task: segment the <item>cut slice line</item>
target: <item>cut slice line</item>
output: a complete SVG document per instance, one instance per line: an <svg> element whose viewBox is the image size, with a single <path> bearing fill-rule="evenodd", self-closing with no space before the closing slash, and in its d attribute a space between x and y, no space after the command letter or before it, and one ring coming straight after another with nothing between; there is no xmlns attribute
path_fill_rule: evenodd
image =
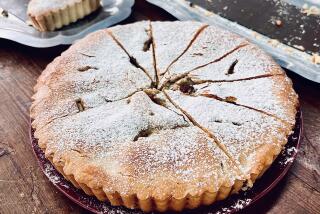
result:
<svg viewBox="0 0 320 214"><path fill-rule="evenodd" d="M213 133L206 128L200 124L186 111L180 107L177 103L173 101L169 95L164 91L163 92L166 97L172 104L174 106L178 109L190 120L192 124L202 130L207 136L213 140L213 144L214 142L227 156L242 174L244 175L240 169L240 167L236 160L234 160L229 152L228 152L226 147L217 139Z"/></svg>
<svg viewBox="0 0 320 214"><path fill-rule="evenodd" d="M158 102L155 98L155 97L157 94L158 93L163 93L163 94L165 93L156 89L153 90L156 90L156 93L150 93L147 88L146 90L143 91L149 96L152 101L153 102L158 105L163 107L176 114L182 117L183 117L183 118L186 123L191 123L189 122L188 122L184 114L182 113L177 112L176 110L180 110L178 109L174 106L177 109L175 110L170 108L164 104L160 102ZM168 101L171 103L169 100Z"/></svg>
<svg viewBox="0 0 320 214"><path fill-rule="evenodd" d="M107 33L116 43L127 55L129 58L131 64L143 71L146 76L147 74L147 76L151 81L153 86L155 84L154 80L152 78L145 68L142 67L136 59L137 58L135 58L129 54L129 53L122 44L115 36L110 30L107 30Z"/></svg>
<svg viewBox="0 0 320 214"><path fill-rule="evenodd" d="M160 76L163 76L168 72L169 68L183 56L188 50L196 40L198 37L209 25L204 25L199 28L194 36L191 40L188 45L178 57L173 60L165 70L165 72Z"/></svg>
<svg viewBox="0 0 320 214"><path fill-rule="evenodd" d="M234 105L239 106L250 109L251 110L264 114L270 117L272 117L281 122L287 125L289 125L289 123L278 117L277 116L267 112L263 110L262 110L249 106L238 103L235 101L228 101L228 99L220 97L214 94L199 94L199 96L202 96L208 98L214 99L218 101L223 102Z"/></svg>
<svg viewBox="0 0 320 214"><path fill-rule="evenodd" d="M283 72L278 74L268 74L260 75L244 78L229 80L193 80L195 83L195 85L207 83L217 83L232 82L245 81L258 79L263 78L267 78L277 76L284 76ZM204 88L208 87L206 86L204 87L202 88Z"/></svg>
<svg viewBox="0 0 320 214"><path fill-rule="evenodd" d="M155 83L155 87L158 88L159 80L159 75L157 69L157 63L155 53L155 44L153 34L153 28L151 22L149 22L150 35L151 39L151 44L153 59L153 63L155 74L155 79L156 77Z"/></svg>
<svg viewBox="0 0 320 214"><path fill-rule="evenodd" d="M185 72L179 75L172 80L170 77L172 77L171 76L161 85L160 89L163 89L169 82L173 82L173 83L180 80L181 79L187 76L192 72L209 65L212 64L216 63L220 61L236 51L248 45L248 43L243 43L245 44L241 44L232 49L218 58L217 58L210 62L192 69L192 70Z"/></svg>
<svg viewBox="0 0 320 214"><path fill-rule="evenodd" d="M36 129L39 130L50 124L56 120L69 116L71 116L82 112L87 110L97 108L107 104L108 103L116 102L119 101L127 99L131 97L135 94L144 90L146 89L144 88L141 89L141 88L137 90L124 97L117 99L112 100L108 100L104 98L105 103L92 107L85 107L85 104L82 98L78 98L74 100L75 103L78 110L77 112L73 112L65 113L61 115L59 115L50 119L49 121L39 128Z"/></svg>
<svg viewBox="0 0 320 214"><path fill-rule="evenodd" d="M239 45L227 52L223 55L220 57L214 60L203 65L198 66L195 68L194 68L187 73L190 73L191 72L207 66L211 64L216 63L222 60L230 55L236 51L243 48L244 47L250 44L248 43L244 43ZM238 63L238 60L237 61Z"/></svg>

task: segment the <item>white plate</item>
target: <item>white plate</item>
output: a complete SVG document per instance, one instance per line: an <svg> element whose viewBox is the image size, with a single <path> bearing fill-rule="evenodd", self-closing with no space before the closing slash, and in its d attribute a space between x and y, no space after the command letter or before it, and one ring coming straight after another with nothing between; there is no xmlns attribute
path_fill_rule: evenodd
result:
<svg viewBox="0 0 320 214"><path fill-rule="evenodd" d="M17 0L1 0L0 7L9 12L8 16L1 16L1 8L0 11L0 38L4 38L10 40L29 46L42 48L55 46L63 44L71 44L76 40L82 38L89 33L115 24L127 18L131 13L131 8L134 4L134 0L107 0L108 3L104 3L102 8L87 17L61 29L53 32L40 32L27 24L26 13L27 4L21 4L21 1L17 2Z"/></svg>

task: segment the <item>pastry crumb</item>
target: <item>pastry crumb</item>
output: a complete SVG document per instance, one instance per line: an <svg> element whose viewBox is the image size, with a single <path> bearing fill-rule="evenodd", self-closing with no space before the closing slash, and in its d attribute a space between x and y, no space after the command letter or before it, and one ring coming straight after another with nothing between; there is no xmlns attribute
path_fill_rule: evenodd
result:
<svg viewBox="0 0 320 214"><path fill-rule="evenodd" d="M293 47L299 50L304 51L305 51L305 50L304 46L300 45L293 45Z"/></svg>
<svg viewBox="0 0 320 214"><path fill-rule="evenodd" d="M311 59L312 63L316 64L320 64L320 55L317 53L312 53L312 55Z"/></svg>
<svg viewBox="0 0 320 214"><path fill-rule="evenodd" d="M269 43L273 46L275 46L279 45L280 42L276 39L271 39L267 42Z"/></svg>

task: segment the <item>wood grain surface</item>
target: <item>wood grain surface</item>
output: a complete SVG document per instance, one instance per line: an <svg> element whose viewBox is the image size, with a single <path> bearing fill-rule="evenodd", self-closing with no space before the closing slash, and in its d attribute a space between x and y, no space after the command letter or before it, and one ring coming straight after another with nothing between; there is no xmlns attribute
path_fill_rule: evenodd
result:
<svg viewBox="0 0 320 214"><path fill-rule="evenodd" d="M86 211L74 204L54 188L39 168L29 144L29 110L33 88L37 78L46 65L68 47L64 46L46 49L34 49L5 40L0 40L0 210L0 214L17 213L86 213ZM266 196L256 204L244 210L243 213L320 213L320 123L320 85L306 80L292 73L288 72L294 83L294 87L299 95L304 119L304 138L297 158L286 177ZM173 20L174 18L160 9L150 5L141 0L138 0L134 8L134 14L124 22L131 22L142 19L161 20Z"/></svg>

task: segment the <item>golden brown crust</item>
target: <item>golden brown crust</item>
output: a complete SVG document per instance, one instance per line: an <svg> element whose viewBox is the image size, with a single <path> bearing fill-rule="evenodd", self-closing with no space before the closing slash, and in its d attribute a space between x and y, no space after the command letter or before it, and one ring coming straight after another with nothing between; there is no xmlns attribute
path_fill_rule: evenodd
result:
<svg viewBox="0 0 320 214"><path fill-rule="evenodd" d="M253 106L239 106L213 96L202 96L200 87L185 85L183 90L181 81L176 88L157 89L143 70L139 68L139 62L134 62L127 52L103 29L79 41L50 64L38 79L30 115L34 120L32 124L41 149L59 172L76 187L82 189L87 195L95 195L100 201L108 201L113 205L140 209L147 212L155 210L159 211L192 209L202 205L209 205L239 191L245 183L251 184L265 172L284 146L293 127L298 100L291 83L280 68L267 56L255 47L247 47L225 57L213 72L219 73L220 68L233 63L234 57L239 58L234 79L224 72L220 73L219 79L228 78L233 81L223 81L218 87L214 87L209 91L211 95L219 95L217 89L230 90L239 103ZM260 92L256 95L240 93L241 87L234 82L241 81L242 75L250 78L245 81L249 91L258 87ZM130 44L130 38L122 43L135 48L144 47L143 41L135 40L137 44ZM259 105L261 94L267 93L272 102L264 101L266 105ZM211 74L204 71L203 75L214 80ZM245 63L251 57L257 58L255 62ZM269 112L265 113L254 109L259 107ZM264 79L262 83L255 81L256 77ZM220 29L207 27L214 32ZM229 47L237 46L230 41ZM288 121L281 119L283 113ZM255 71L259 72L259 77L255 76ZM243 99L250 95L250 100ZM166 38L162 35L159 40ZM196 37L193 45L197 44ZM195 26L202 26L198 22ZM198 89L198 94L193 92Z"/></svg>

